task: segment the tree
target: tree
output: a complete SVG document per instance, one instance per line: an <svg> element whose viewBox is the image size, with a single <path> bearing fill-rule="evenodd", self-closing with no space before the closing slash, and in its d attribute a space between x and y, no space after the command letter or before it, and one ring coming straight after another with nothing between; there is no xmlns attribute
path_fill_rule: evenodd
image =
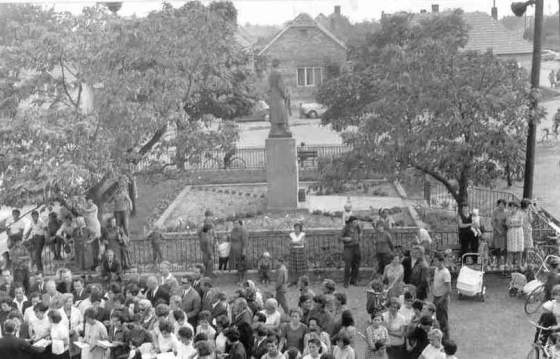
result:
<svg viewBox="0 0 560 359"><path fill-rule="evenodd" d="M168 5L144 18L122 19L102 6L86 8L80 16L43 10L37 7L11 5L3 16L11 21L8 30L1 28L2 62L0 66L0 91L10 94L11 101L2 104L1 110L8 109L8 115L0 119L0 156L5 164L0 201L4 204L42 203L51 199L65 200L74 195L89 193L100 208L111 197L116 179L134 176L137 162L149 155L157 159L157 153L168 148L174 150L178 159L187 159L204 150L232 148L238 137L237 128L230 120L250 111L255 98L252 86L252 74L248 58L235 43L236 11L230 2L219 2L205 6L198 2L190 2L177 10ZM176 130L176 136L163 140L171 124ZM83 98L94 94L94 107Z"/></svg>
<svg viewBox="0 0 560 359"><path fill-rule="evenodd" d="M503 172L501 168L518 164L519 156L505 151L521 144L526 133L527 108L530 100L527 74L513 61L503 61L490 52L482 53L463 51L468 37L468 28L463 19L461 10L424 19L413 19L410 14L382 18L382 29L370 37L367 44L353 57L354 68L352 72L326 82L318 91L318 101L330 106L322 121L343 132L345 142L353 146L353 151L348 155L354 158L355 168L361 168L361 172L372 169L393 175L412 167L442 183L454 197L458 205L468 202L468 185L491 185Z"/></svg>

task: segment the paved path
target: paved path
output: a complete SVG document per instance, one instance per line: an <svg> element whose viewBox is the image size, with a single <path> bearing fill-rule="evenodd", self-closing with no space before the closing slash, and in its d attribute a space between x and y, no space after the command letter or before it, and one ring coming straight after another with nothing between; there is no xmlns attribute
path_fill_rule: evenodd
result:
<svg viewBox="0 0 560 359"><path fill-rule="evenodd" d="M321 119L290 119L290 128L295 138L298 145L303 142L307 145L329 144L334 145L338 145L342 144L342 140L339 134L331 129L330 126L321 126ZM252 122L240 124L241 131L238 147L264 147L266 138L268 137L270 126L270 122Z"/></svg>

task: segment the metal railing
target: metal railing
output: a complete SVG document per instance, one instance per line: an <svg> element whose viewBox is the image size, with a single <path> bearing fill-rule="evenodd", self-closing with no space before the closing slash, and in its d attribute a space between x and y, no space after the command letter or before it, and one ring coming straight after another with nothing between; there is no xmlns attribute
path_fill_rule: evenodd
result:
<svg viewBox="0 0 560 359"><path fill-rule="evenodd" d="M340 240L341 230L308 230L306 234L306 251L308 262L311 268L323 268L326 262L339 268L343 267L343 245ZM196 264L202 262L202 254L199 247L198 237L193 233L172 233L164 235L166 239L158 243L163 259L171 262L173 271L184 271ZM250 232L246 253L246 257L248 269L256 269L257 262L265 251L270 253L273 258L283 258L287 261L289 254L289 232L275 231L277 232ZM133 261L140 272L153 270L154 260L152 243L147 240L136 240L131 243L131 253ZM361 243L362 260L360 264L364 267L373 267L376 262L375 256L376 252L377 234L369 228L364 233ZM458 232L433 232L434 247L439 249L458 246ZM410 249L413 240L416 235L416 229L397 231L393 233L393 243L406 249ZM217 253L214 253L215 266L217 267Z"/></svg>
<svg viewBox="0 0 560 359"><path fill-rule="evenodd" d="M183 166L185 170L197 171L218 170L265 169L267 165L266 160L266 151L264 147L257 147L253 148L237 148L235 152L226 156L228 152L223 150L205 151L198 155L185 159ZM317 155L309 161L299 162L306 169L316 169L319 158L333 159L343 153L350 151L351 147L343 145L314 145L310 146L298 146L296 151L303 152L313 153ZM176 165L176 157L174 148L170 148L157 155L151 155L147 156L139 162L137 168L141 171L149 168L153 165L161 166L166 165L172 166Z"/></svg>

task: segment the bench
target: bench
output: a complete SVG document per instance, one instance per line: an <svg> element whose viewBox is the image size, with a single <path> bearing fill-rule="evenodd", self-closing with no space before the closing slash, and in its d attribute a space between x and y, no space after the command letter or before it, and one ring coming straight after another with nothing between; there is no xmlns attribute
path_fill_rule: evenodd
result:
<svg viewBox="0 0 560 359"><path fill-rule="evenodd" d="M311 161L312 166L316 166L316 160L318 157L318 152L315 150L298 150L297 152L297 156L299 165L303 168L306 161Z"/></svg>

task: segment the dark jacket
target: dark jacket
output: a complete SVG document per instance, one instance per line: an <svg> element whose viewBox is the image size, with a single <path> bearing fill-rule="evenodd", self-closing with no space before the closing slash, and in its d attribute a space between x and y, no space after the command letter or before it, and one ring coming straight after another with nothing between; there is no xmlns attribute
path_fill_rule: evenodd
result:
<svg viewBox="0 0 560 359"><path fill-rule="evenodd" d="M158 286L155 291L149 290L146 291L146 299L150 300L150 301L154 307L157 305L158 300L162 299L165 303L165 304L169 304L170 295L169 294L162 286Z"/></svg>
<svg viewBox="0 0 560 359"><path fill-rule="evenodd" d="M234 344L230 347L228 359L247 359L247 353L243 344L239 341Z"/></svg>
<svg viewBox="0 0 560 359"><path fill-rule="evenodd" d="M58 292L62 294L71 293L74 291L73 284L74 283L70 283L68 286L65 282L61 282L57 284L56 288Z"/></svg>
<svg viewBox="0 0 560 359"><path fill-rule="evenodd" d="M102 260L101 269L101 276L106 280L111 280L111 276L114 274L117 278L118 282L122 280L121 274L122 276L122 269L120 263L116 260L114 259L110 265L106 258Z"/></svg>
<svg viewBox="0 0 560 359"><path fill-rule="evenodd" d="M182 292L182 308L186 315L188 321L192 326L196 328L197 321L198 315L201 310L201 298L198 292L194 288L188 289L190 290Z"/></svg>
<svg viewBox="0 0 560 359"><path fill-rule="evenodd" d="M412 267L410 279L410 284L413 284L416 288L416 298L420 300L425 300L428 296L430 276L430 270L428 265L425 260L417 260L413 267Z"/></svg>
<svg viewBox="0 0 560 359"><path fill-rule="evenodd" d="M256 359L261 359L267 352L267 346L268 338L264 338L259 344L259 338L255 338L253 346L253 351L252 356Z"/></svg>
<svg viewBox="0 0 560 359"><path fill-rule="evenodd" d="M6 336L0 339L0 358L22 359L34 357L32 354L41 352L39 350L28 343L23 339L17 338L13 336Z"/></svg>

